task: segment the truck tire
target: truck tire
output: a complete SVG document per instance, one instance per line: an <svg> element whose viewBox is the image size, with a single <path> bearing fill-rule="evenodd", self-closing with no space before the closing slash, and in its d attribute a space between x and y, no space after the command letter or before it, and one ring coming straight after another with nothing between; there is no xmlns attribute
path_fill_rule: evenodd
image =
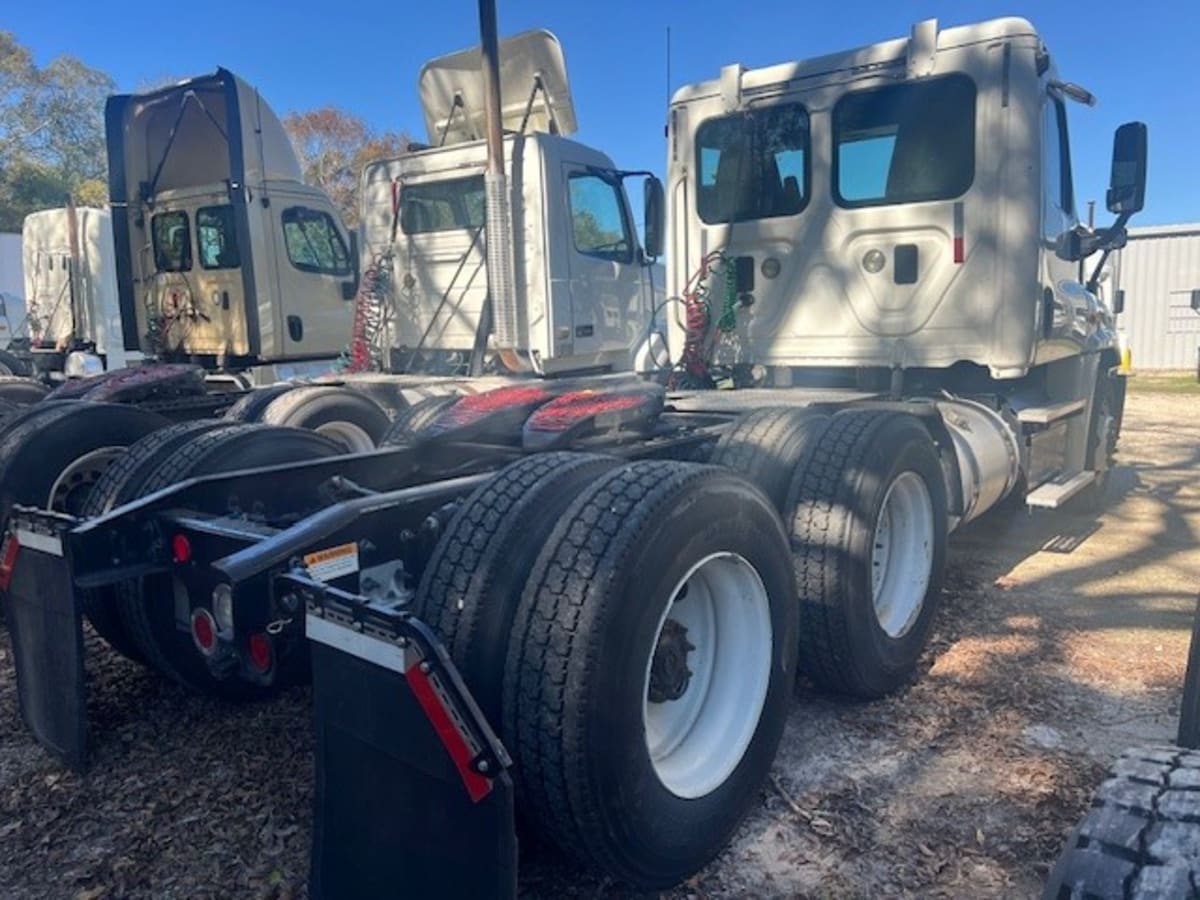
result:
<svg viewBox="0 0 1200 900"><path fill-rule="evenodd" d="M108 467L91 489L81 509L81 516L94 519L138 497L138 490L144 479L180 446L199 434L214 430L229 423L207 419L170 425L153 432L135 442ZM84 613L96 632L119 653L133 661L145 664L147 660L126 631L117 606L117 588L113 584L84 592L82 604ZM138 589L135 582L130 588Z"/></svg>
<svg viewBox="0 0 1200 900"><path fill-rule="evenodd" d="M800 668L820 686L833 692L874 699L895 690L910 681L927 640L938 605L946 551L947 511L945 484L935 444L920 421L904 412L876 411L845 411L834 416L792 484L788 507L792 511L791 542L800 601Z"/></svg>
<svg viewBox="0 0 1200 900"><path fill-rule="evenodd" d="M620 463L616 458L567 452L551 452L529 456L507 466L476 491L457 510L437 544L422 577L414 603L414 612L438 632L489 721L496 725L500 722L501 681L509 634L525 582L537 556L564 510L589 482Z"/></svg>
<svg viewBox="0 0 1200 900"><path fill-rule="evenodd" d="M534 565L521 600L508 648L503 685L502 735L516 762L514 772L527 817L545 836L584 863L640 890L661 889L689 877L718 854L757 795L778 748L795 677L797 605L786 534L769 500L744 478L721 468L642 460L600 475L563 513Z"/></svg>
<svg viewBox="0 0 1200 900"><path fill-rule="evenodd" d="M0 375L0 398L10 403L21 405L27 405L36 403L46 398L50 392L44 384L36 379L11 375Z"/></svg>
<svg viewBox="0 0 1200 900"><path fill-rule="evenodd" d="M190 633L177 627L173 598L178 584L171 575L158 575L116 585L116 604L124 629L142 656L167 677L200 694L231 699L248 699L269 696L287 683L288 678L282 676L269 685L253 684L239 678L216 678L193 643ZM138 498L194 476L337 455L342 449L333 441L311 431L270 426L226 423L221 428L192 436L151 471L132 490Z"/></svg>
<svg viewBox="0 0 1200 900"><path fill-rule="evenodd" d="M258 418L262 423L305 429L319 433L338 443L347 453L364 452L374 449L389 427L389 418L380 406L367 395L349 388L330 386L305 386L295 388L272 400Z"/></svg>
<svg viewBox="0 0 1200 900"><path fill-rule="evenodd" d="M227 420L242 422L258 422L266 408L276 399L294 388L294 384L275 384L253 389L227 409L223 416Z"/></svg>
<svg viewBox="0 0 1200 900"><path fill-rule="evenodd" d="M91 488L109 465L137 440L165 425L167 421L153 412L118 404L96 404L80 402L55 402L39 408L5 433L0 441L0 524L4 523L13 504L24 504L74 514L79 513Z"/></svg>
<svg viewBox="0 0 1200 900"><path fill-rule="evenodd" d="M17 404L5 399L0 398L0 423L2 423L18 411L21 407Z"/></svg>
<svg viewBox="0 0 1200 900"><path fill-rule="evenodd" d="M29 376L31 373L31 367L29 361L7 350L0 350L0 376Z"/></svg>
<svg viewBox="0 0 1200 900"><path fill-rule="evenodd" d="M1161 746L1127 750L1112 768L1111 777L1100 786L1084 819L1072 834L1050 874L1043 894L1044 900L1160 900L1197 895L1192 879L1200 869L1200 752Z"/></svg>
<svg viewBox="0 0 1200 900"><path fill-rule="evenodd" d="M1125 402L1126 378L1108 373L1101 364L1101 370L1098 374L1088 431L1088 449L1085 464L1088 470L1097 472L1097 478L1077 496L1077 508L1094 513L1101 511L1106 504L1111 470L1115 463L1117 449Z"/></svg>
<svg viewBox="0 0 1200 900"><path fill-rule="evenodd" d="M380 446L394 446L412 443L428 425L432 423L441 413L457 403L460 398L457 394L435 396L427 397L409 406L398 413L380 442Z"/></svg>
<svg viewBox="0 0 1200 900"><path fill-rule="evenodd" d="M742 474L763 491L781 513L785 512L789 490L795 471L809 453L828 424L829 415L822 411L796 407L770 407L755 410L740 417L719 439L709 461L713 464L725 466Z"/></svg>

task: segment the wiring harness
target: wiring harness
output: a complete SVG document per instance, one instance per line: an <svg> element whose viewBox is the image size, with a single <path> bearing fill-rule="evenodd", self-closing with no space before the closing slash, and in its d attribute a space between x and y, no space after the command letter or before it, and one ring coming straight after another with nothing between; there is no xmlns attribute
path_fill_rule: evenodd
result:
<svg viewBox="0 0 1200 900"><path fill-rule="evenodd" d="M671 379L672 387L692 388L713 386L712 363L714 352L722 336L736 331L738 298L734 261L719 250L708 254L686 283L681 298L684 307L685 333L684 346L679 365ZM714 326L714 308L718 309Z"/></svg>
<svg viewBox="0 0 1200 900"><path fill-rule="evenodd" d="M390 296L393 267L393 255L389 252L378 254L363 272L356 298L351 340L337 367L342 371L351 373L381 370L383 361L382 342L386 325L388 300Z"/></svg>

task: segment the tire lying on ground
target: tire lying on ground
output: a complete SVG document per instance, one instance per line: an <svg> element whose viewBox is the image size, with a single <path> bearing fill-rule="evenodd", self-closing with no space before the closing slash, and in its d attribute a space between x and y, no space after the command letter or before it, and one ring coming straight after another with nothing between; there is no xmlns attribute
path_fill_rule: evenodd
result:
<svg viewBox="0 0 1200 900"><path fill-rule="evenodd" d="M800 407L769 407L755 410L742 416L722 434L709 460L712 464L725 466L744 475L764 492L780 512L784 513L794 472L806 459L828 424L829 413Z"/></svg>
<svg viewBox="0 0 1200 900"><path fill-rule="evenodd" d="M529 575L509 640L503 683L502 737L514 757L518 792L535 827L579 860L641 890L677 884L711 860L725 844L765 778L781 737L795 674L796 599L786 535L769 499L742 477L721 468L645 460L601 474L562 514Z"/></svg>
<svg viewBox="0 0 1200 900"><path fill-rule="evenodd" d="M226 410L223 417L227 420L241 422L255 422L259 421L264 411L274 400L293 389L296 385L283 383L266 386L254 389L242 397Z"/></svg>
<svg viewBox="0 0 1200 900"><path fill-rule="evenodd" d="M88 493L80 511L81 517L92 518L104 515L114 508L137 498L145 480L181 446L196 436L230 424L219 420L208 419L174 424L159 429L136 441L107 468ZM117 607L118 587L114 584L85 592L83 599L83 611L95 630L119 653L137 662L145 663L146 659L126 630ZM125 586L120 590L138 590L137 582Z"/></svg>
<svg viewBox="0 0 1200 900"><path fill-rule="evenodd" d="M399 412L380 441L380 446L391 446L407 444L418 438L423 430L437 418L439 414L457 403L460 398L456 393L438 396L426 397Z"/></svg>
<svg viewBox="0 0 1200 900"><path fill-rule="evenodd" d="M39 402L48 395L49 389L41 382L35 379L10 375L0 375L0 399L16 405L26 405Z"/></svg>
<svg viewBox="0 0 1200 900"><path fill-rule="evenodd" d="M33 407L0 436L0 516L5 521L13 504L31 505L79 515L90 490L109 465L137 440L166 425L166 420L152 412L120 404L62 401Z"/></svg>
<svg viewBox="0 0 1200 900"><path fill-rule="evenodd" d="M824 689L865 698L879 697L906 684L914 674L939 604L947 534L947 499L937 449L924 425L912 415L891 411L847 411L834 416L793 480L787 507L791 512L791 539L800 603L800 667Z"/></svg>
<svg viewBox="0 0 1200 900"><path fill-rule="evenodd" d="M295 388L273 399L260 414L259 421L268 424L307 429L322 434L341 445L347 452L361 452L373 449L383 437L390 424L387 414L376 402L362 392L340 386L304 386Z"/></svg>
<svg viewBox="0 0 1200 900"><path fill-rule="evenodd" d="M620 464L616 458L585 454L552 452L532 455L509 465L467 498L455 513L431 555L418 589L414 604L414 612L437 631L490 722L500 722L501 680L508 637L527 576L562 512L593 479Z"/></svg>
<svg viewBox="0 0 1200 900"><path fill-rule="evenodd" d="M268 696L289 683L294 672L280 670L271 685L254 684L235 677L221 678L214 676L191 638L191 633L176 621L176 596L185 587L172 576L163 574L117 585L115 603L124 632L140 655L166 676L198 693L234 699L244 699ZM143 467L136 482L132 477L125 487L128 499L144 496L191 477L339 455L343 450L333 441L312 431L262 425L225 423L219 428L192 435L180 445L158 452L159 465ZM287 661L277 659L277 665L283 667ZM302 668L300 661L291 661Z"/></svg>
<svg viewBox="0 0 1200 900"><path fill-rule="evenodd" d="M1112 768L1111 777L1100 786L1085 818L1070 837L1045 886L1044 900L1159 900L1196 896L1193 877L1200 868L1200 752L1177 747L1151 746L1126 751Z"/></svg>

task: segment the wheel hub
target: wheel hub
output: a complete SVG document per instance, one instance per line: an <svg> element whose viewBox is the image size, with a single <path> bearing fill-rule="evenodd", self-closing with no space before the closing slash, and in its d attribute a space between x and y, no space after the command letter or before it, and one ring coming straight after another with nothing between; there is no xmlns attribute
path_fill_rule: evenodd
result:
<svg viewBox="0 0 1200 900"><path fill-rule="evenodd" d="M687 638L687 628L676 620L668 618L663 625L652 660L647 697L651 703L661 703L679 699L686 692L691 679L694 674L688 666L688 654L697 648Z"/></svg>

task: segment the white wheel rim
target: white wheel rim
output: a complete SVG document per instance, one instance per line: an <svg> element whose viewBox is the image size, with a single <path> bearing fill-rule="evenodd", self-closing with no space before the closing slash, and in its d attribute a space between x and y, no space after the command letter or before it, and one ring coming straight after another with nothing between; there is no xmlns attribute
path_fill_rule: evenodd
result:
<svg viewBox="0 0 1200 900"><path fill-rule="evenodd" d="M876 523L871 554L871 574L874 611L881 628L890 638L900 638L912 628L920 614L930 582L934 544L933 506L929 491L922 477L913 471L906 471L894 480L887 491Z"/></svg>
<svg viewBox="0 0 1200 900"><path fill-rule="evenodd" d="M737 768L756 731L767 696L771 670L773 639L769 598L757 571L739 554L717 553L700 560L676 585L660 619L651 654L646 664L642 697L645 740L654 771L666 789L683 799L704 797L722 785ZM664 632L678 636L680 626L686 630L685 642L694 648L686 652L686 667L692 673L681 693L674 699L651 701L651 675Z"/></svg>
<svg viewBox="0 0 1200 900"><path fill-rule="evenodd" d="M316 433L321 434L330 438L343 446L351 453L365 452L375 449L375 443L367 432L356 424L346 421L335 421L320 425L315 429Z"/></svg>
<svg viewBox="0 0 1200 900"><path fill-rule="evenodd" d="M72 494L95 483L107 468L126 448L119 446L99 448L82 455L73 461L60 473L51 487L46 503L46 508L58 512L68 512L68 500Z"/></svg>

